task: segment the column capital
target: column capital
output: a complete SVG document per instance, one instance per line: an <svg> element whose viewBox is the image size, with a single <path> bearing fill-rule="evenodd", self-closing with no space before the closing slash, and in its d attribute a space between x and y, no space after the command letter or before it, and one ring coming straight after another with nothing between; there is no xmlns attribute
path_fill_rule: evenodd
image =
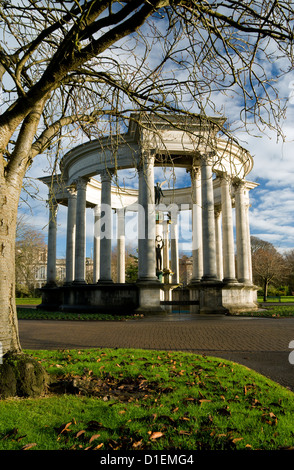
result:
<svg viewBox="0 0 294 470"><path fill-rule="evenodd" d="M101 182L107 182L111 181L112 177L114 172L113 171L108 169L105 169L100 172Z"/></svg>
<svg viewBox="0 0 294 470"><path fill-rule="evenodd" d="M75 182L76 190L86 190L87 185L89 181L89 178L83 177L79 177Z"/></svg>
<svg viewBox="0 0 294 470"><path fill-rule="evenodd" d="M66 187L66 191L67 191L70 197L73 197L77 195L77 189L76 184L72 184L72 185Z"/></svg>
<svg viewBox="0 0 294 470"><path fill-rule="evenodd" d="M137 167L138 172L144 170L145 167L150 165L154 166L155 158L155 151L145 149L141 151L141 154L139 163Z"/></svg>
<svg viewBox="0 0 294 470"><path fill-rule="evenodd" d="M219 217L221 215L222 209L221 204L216 204L214 207L214 211L215 217Z"/></svg>
<svg viewBox="0 0 294 470"><path fill-rule="evenodd" d="M246 181L238 178L234 178L233 180L232 178L232 183L235 189L237 190L240 189L238 190L244 189L244 188L247 189L247 188L244 187L246 186Z"/></svg>
<svg viewBox="0 0 294 470"><path fill-rule="evenodd" d="M201 161L201 166L206 165L212 166L213 165L213 161L215 156L215 152L214 151L211 151L201 154L200 163Z"/></svg>
<svg viewBox="0 0 294 470"><path fill-rule="evenodd" d="M218 170L215 171L216 177L221 181L219 182L227 181L231 182L232 179L230 175L228 175L226 171Z"/></svg>
<svg viewBox="0 0 294 470"><path fill-rule="evenodd" d="M192 166L186 170L186 172L191 174L190 175L192 181L200 179L201 175L201 168L198 164L198 166Z"/></svg>
<svg viewBox="0 0 294 470"><path fill-rule="evenodd" d="M50 197L50 195L49 194L49 198L46 202L49 208L50 214L51 214L51 218L55 216L56 216L58 208L58 204L59 205L55 197Z"/></svg>

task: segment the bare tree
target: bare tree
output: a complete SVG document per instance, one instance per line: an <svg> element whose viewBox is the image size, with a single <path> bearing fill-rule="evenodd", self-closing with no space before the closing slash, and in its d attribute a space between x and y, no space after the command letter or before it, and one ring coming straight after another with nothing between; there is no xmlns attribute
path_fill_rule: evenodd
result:
<svg viewBox="0 0 294 470"><path fill-rule="evenodd" d="M287 267L284 257L281 255L271 243L262 240L256 237L251 237L252 255L252 267L254 282L258 285L262 286L263 290L264 303L267 299L268 287L271 284L280 283L286 280L288 274Z"/></svg>
<svg viewBox="0 0 294 470"><path fill-rule="evenodd" d="M234 94L243 124L271 125L279 130L279 122L284 110L283 102L279 102L273 78L290 70L292 63L293 21L294 10L291 1L247 0L243 2L195 0L131 0L106 2L102 0L79 0L59 2L31 0L7 1L0 4L0 75L2 90L2 103L0 121L0 277L0 338L4 352L21 350L18 334L14 296L15 279L14 268L15 233L18 203L25 174L36 155L49 153L61 155L65 135L72 142L82 133L88 139L106 132L114 136L123 128L132 110L186 114L199 113L203 115L223 111L214 107L215 97L223 93ZM58 171L58 160L54 160L53 171Z"/></svg>
<svg viewBox="0 0 294 470"><path fill-rule="evenodd" d="M294 251L293 249L288 251L284 254L284 257L286 262L288 273L288 278L287 280L290 292L292 296L294 292Z"/></svg>
<svg viewBox="0 0 294 470"><path fill-rule="evenodd" d="M26 221L24 217L18 217L17 221L16 234L15 264L16 280L16 288L20 291L26 292L28 294L33 294L36 288L36 277L38 269L41 263L42 258L46 258L47 248L44 235L41 231L37 230L30 225L28 221ZM44 264L45 259L43 261Z"/></svg>

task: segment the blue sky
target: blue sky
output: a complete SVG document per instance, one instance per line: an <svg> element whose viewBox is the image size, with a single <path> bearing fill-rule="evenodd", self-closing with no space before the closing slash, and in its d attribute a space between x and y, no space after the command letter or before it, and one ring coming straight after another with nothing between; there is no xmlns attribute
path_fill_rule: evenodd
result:
<svg viewBox="0 0 294 470"><path fill-rule="evenodd" d="M254 159L254 167L246 179L259 183L258 187L250 191L250 220L251 234L270 242L282 253L294 248L294 140L294 120L294 105L290 101L284 125L284 129L287 139L287 143L277 142L274 130L257 138L246 134L246 142L241 142L250 152ZM39 189L39 193L36 199L28 198L29 205L22 203L20 209L20 213L26 213L26 222L43 231L47 238L48 211L46 206L47 188L43 183L37 182L36 178L48 174L48 163L45 156L38 156L29 172ZM180 221L180 252L189 255L191 243L191 218L187 211ZM58 213L58 234L57 257L65 257L66 224L67 208L60 206ZM89 209L87 213L87 256L92 256L93 224L93 211ZM177 172L176 187L188 186L190 182L189 175L182 169ZM155 176L155 180L169 179L167 175L157 168ZM131 233L130 240L126 240L130 248L134 248L135 238ZM284 85L284 94L292 92L288 81ZM133 227L135 223L134 219L128 223ZM130 184L136 184L136 180L130 179ZM243 134L241 139L245 140L245 136Z"/></svg>
<svg viewBox="0 0 294 470"><path fill-rule="evenodd" d="M250 220L251 234L270 242L282 253L294 248L294 135L294 73L290 73L276 80L275 86L278 90L279 98L283 101L288 100L287 114L282 125L286 139L283 143L281 139L277 142L276 130L265 128L262 133L253 123L251 127L251 135L244 131L244 127L239 120L241 105L237 95L231 92L226 96L220 93L215 95L215 105L236 129L235 135L244 147L250 152L254 159L254 166L252 171L246 178L251 181L256 182L260 185L250 192ZM45 156L39 156L35 160L28 174L33 178L40 191L36 199L28 198L29 205L21 204L20 213L26 213L26 222L43 231L47 237L48 211L46 207L47 189L45 185L37 181L36 178L49 174L48 170L50 166ZM57 257L65 257L66 221L66 208L60 206L58 214L58 234ZM181 222L181 240L180 250L189 255L191 243L191 219L184 213ZM91 256L93 233L93 211L87 210L87 256ZM183 169L177 172L177 187L190 185L189 177ZM264 62L263 66L266 70L268 77L275 73L278 64ZM159 174L154 177L159 180L166 179L164 175ZM279 58L282 66L284 58ZM131 179L131 184L136 181ZM156 48L152 53L156 53Z"/></svg>

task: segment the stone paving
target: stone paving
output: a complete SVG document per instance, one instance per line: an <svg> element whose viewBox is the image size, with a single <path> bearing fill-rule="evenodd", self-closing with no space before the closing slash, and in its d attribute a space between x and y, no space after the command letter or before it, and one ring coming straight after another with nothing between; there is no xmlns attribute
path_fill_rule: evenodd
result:
<svg viewBox="0 0 294 470"><path fill-rule="evenodd" d="M183 351L209 355L227 359L240 363L261 373L294 391L294 366L289 363L289 344L294 338L294 318L282 318L278 319L234 317L214 315L207 316L186 314L168 314L121 322L108 322L48 321L20 320L19 324L21 344L23 349L44 349L49 350L56 349L85 348L132 348Z"/></svg>

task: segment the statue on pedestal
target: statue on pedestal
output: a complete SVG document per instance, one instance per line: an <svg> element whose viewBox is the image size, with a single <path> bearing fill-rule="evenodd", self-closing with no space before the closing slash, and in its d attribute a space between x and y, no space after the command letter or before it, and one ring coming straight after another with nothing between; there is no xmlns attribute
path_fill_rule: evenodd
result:
<svg viewBox="0 0 294 470"><path fill-rule="evenodd" d="M156 241L156 269L157 271L161 271L162 269L162 251L164 244L162 238L158 235L157 234Z"/></svg>
<svg viewBox="0 0 294 470"><path fill-rule="evenodd" d="M155 188L154 186L155 196L155 205L160 204L161 200L164 195L163 196L163 192L161 188L161 184L158 183L160 182L157 182Z"/></svg>

